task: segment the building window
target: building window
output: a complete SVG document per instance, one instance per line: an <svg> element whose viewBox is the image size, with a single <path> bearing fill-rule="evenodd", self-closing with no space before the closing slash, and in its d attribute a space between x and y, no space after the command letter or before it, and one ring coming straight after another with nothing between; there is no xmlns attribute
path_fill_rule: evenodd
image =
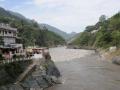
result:
<svg viewBox="0 0 120 90"><path fill-rule="evenodd" d="M14 33L14 37L15 36L18 34Z"/></svg>
<svg viewBox="0 0 120 90"><path fill-rule="evenodd" d="M9 34L11 34L11 31L9 31Z"/></svg>
<svg viewBox="0 0 120 90"><path fill-rule="evenodd" d="M5 34L7 34L7 31L5 31Z"/></svg>

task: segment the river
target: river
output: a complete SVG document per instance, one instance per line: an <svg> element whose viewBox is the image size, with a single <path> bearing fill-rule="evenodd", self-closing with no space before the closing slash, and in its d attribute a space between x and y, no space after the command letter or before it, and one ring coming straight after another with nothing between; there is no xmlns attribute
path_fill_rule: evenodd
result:
<svg viewBox="0 0 120 90"><path fill-rule="evenodd" d="M88 50L72 49L66 49L65 47L62 47L58 48L54 48L50 49L50 53L52 57L53 61L54 60L62 75L63 80L63 84L60 84L52 87L47 90L120 90L120 66L115 65L110 62L107 60L102 60L99 55L95 54L95 52L93 51Z"/></svg>

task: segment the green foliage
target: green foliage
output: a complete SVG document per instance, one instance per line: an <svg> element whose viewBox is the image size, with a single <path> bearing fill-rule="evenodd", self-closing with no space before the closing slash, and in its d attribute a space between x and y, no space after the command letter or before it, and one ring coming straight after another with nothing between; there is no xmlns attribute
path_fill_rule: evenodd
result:
<svg viewBox="0 0 120 90"><path fill-rule="evenodd" d="M104 22L106 20L106 16L105 15L101 15L99 19L99 22Z"/></svg>
<svg viewBox="0 0 120 90"><path fill-rule="evenodd" d="M110 32L106 32L104 33L100 32L97 34L101 33L99 34L101 35L96 37L97 40L96 45L97 47L101 47L105 48L109 46L110 45L111 45L112 40L111 33Z"/></svg>
<svg viewBox="0 0 120 90"><path fill-rule="evenodd" d="M120 31L119 30L117 31L113 31L111 35L112 35L113 42L111 43L114 45L118 47L120 47Z"/></svg>
<svg viewBox="0 0 120 90"><path fill-rule="evenodd" d="M61 37L53 32L49 31L46 29L39 31L39 34L41 34L37 37L36 44L40 46L53 46L61 44L64 44L65 42L65 40Z"/></svg>
<svg viewBox="0 0 120 90"><path fill-rule="evenodd" d="M23 71L23 70L20 64L18 63L14 63L10 64L6 64L5 66L5 70L9 75L10 76L13 78L17 78Z"/></svg>
<svg viewBox="0 0 120 90"><path fill-rule="evenodd" d="M106 17L105 16L101 16L100 19L100 20L96 25L92 26L90 26L86 27L86 30L74 41L73 42L74 44L82 46L97 47L103 48L107 48L111 46L115 46L120 47L120 12L118 13L112 17L107 20L106 21ZM98 32L94 33L91 32L94 30L99 30Z"/></svg>
<svg viewBox="0 0 120 90"><path fill-rule="evenodd" d="M91 32L91 31L96 29L95 26L87 26L85 31L90 32Z"/></svg>
<svg viewBox="0 0 120 90"><path fill-rule="evenodd" d="M111 18L110 19L109 28L110 26L111 30L120 30L120 12L118 13Z"/></svg>
<svg viewBox="0 0 120 90"><path fill-rule="evenodd" d="M81 36L80 45L84 46L82 45L88 45L89 37L90 37L90 33L86 32L84 32Z"/></svg>
<svg viewBox="0 0 120 90"><path fill-rule="evenodd" d="M81 33L81 34L77 39L73 41L74 42L72 43L77 45L86 47L87 46L93 45L95 37L97 36L95 35L93 35L89 32L85 32Z"/></svg>

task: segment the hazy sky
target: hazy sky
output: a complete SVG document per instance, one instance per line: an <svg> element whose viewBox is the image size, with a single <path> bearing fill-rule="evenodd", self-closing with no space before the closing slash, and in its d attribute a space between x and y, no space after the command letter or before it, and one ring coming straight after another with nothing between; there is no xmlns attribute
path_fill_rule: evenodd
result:
<svg viewBox="0 0 120 90"><path fill-rule="evenodd" d="M0 6L1 6L7 9L18 12L22 14L28 18L33 19L34 19L40 23L44 23L49 24L58 28L62 30L67 32L71 32L73 31L78 32L83 31L86 26L89 25L95 24L100 16L100 15L104 14L108 16L109 17L118 12L119 10L120 12L120 0L0 0Z"/></svg>

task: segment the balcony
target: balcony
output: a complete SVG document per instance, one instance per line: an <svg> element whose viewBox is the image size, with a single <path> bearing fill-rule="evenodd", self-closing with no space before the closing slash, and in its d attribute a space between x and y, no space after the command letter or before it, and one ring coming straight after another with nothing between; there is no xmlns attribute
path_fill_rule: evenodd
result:
<svg viewBox="0 0 120 90"><path fill-rule="evenodd" d="M5 31L7 32L3 31L0 31L0 36L3 37L10 37L17 38L17 33L9 32Z"/></svg>
<svg viewBox="0 0 120 90"><path fill-rule="evenodd" d="M17 29L16 28L12 28L9 24L5 24L1 23L0 26L1 29L9 30L17 32Z"/></svg>

